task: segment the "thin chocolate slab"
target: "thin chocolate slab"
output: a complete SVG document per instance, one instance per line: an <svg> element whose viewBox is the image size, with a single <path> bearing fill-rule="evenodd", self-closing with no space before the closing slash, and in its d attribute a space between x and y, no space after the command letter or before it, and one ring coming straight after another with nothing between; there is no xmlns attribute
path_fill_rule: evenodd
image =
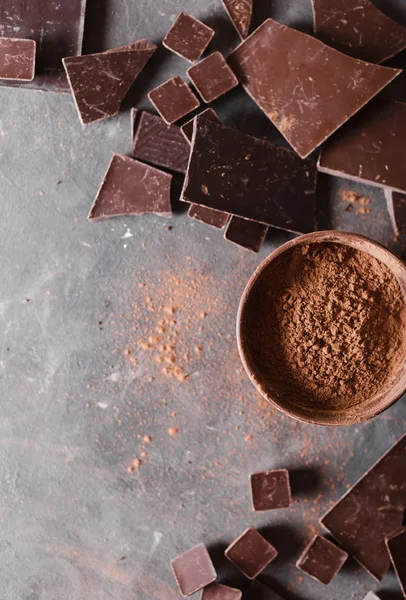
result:
<svg viewBox="0 0 406 600"><path fill-rule="evenodd" d="M181 130L186 139L190 142L192 141L194 122L194 118L193 118L181 126ZM210 108L208 108L196 116L202 116L216 122L221 123L220 119L215 111Z"/></svg>
<svg viewBox="0 0 406 600"><path fill-rule="evenodd" d="M341 53L313 37L268 19L230 55L229 62L242 85L290 144L302 158L306 157L329 137L397 76L401 71L364 62Z"/></svg>
<svg viewBox="0 0 406 600"><path fill-rule="evenodd" d="M406 434L332 507L321 520L322 525L331 532L335 539L373 576L379 580L385 575L389 568L390 561L385 542L385 537L402 526L406 499Z"/></svg>
<svg viewBox="0 0 406 600"><path fill-rule="evenodd" d="M233 216L230 220L224 234L225 239L239 246L256 253L261 249L267 234L269 227L261 223L241 218L242 217Z"/></svg>
<svg viewBox="0 0 406 600"><path fill-rule="evenodd" d="M230 219L230 215L226 213L212 209L202 206L192 204L189 209L188 216L194 219L202 222L218 229L223 229L226 225Z"/></svg>
<svg viewBox="0 0 406 600"><path fill-rule="evenodd" d="M188 114L200 106L200 102L187 84L181 76L176 76L149 92L148 97L158 112L167 124L172 124Z"/></svg>
<svg viewBox="0 0 406 600"><path fill-rule="evenodd" d="M259 581L256 580L252 582L244 593L243 600L285 600L273 590Z"/></svg>
<svg viewBox="0 0 406 600"><path fill-rule="evenodd" d="M383 100L375 100L343 128L324 146L318 162L318 168L321 172L384 188L391 188L398 192L406 191L406 173L404 157L406 153L406 103L394 102Z"/></svg>
<svg viewBox="0 0 406 600"><path fill-rule="evenodd" d="M374 63L382 63L406 48L406 28L384 14L369 0L357 0L355 5L353 0L312 0L314 20L314 33L325 43L343 52L360 59Z"/></svg>
<svg viewBox="0 0 406 600"><path fill-rule="evenodd" d="M183 201L194 203L269 225L299 233L309 232L315 230L316 188L316 163L310 159L302 160L292 151L284 148L272 146L266 142L228 128L202 117L196 117L195 122L196 131L194 135L191 156L181 197Z"/></svg>
<svg viewBox="0 0 406 600"><path fill-rule="evenodd" d="M296 564L297 567L324 585L328 585L338 573L347 559L348 554L330 541L318 535L316 535L307 546Z"/></svg>
<svg viewBox="0 0 406 600"><path fill-rule="evenodd" d="M186 597L198 591L212 583L216 580L217 575L207 550L204 544L199 544L171 561L171 567L176 581L182 596Z"/></svg>
<svg viewBox="0 0 406 600"><path fill-rule="evenodd" d="M245 531L226 549L225 554L229 561L233 563L248 579L255 579L276 557L278 553L276 549L255 529L251 527Z"/></svg>
<svg viewBox="0 0 406 600"><path fill-rule="evenodd" d="M168 125L158 116L143 111L140 116L133 140L132 155L138 159L166 169L184 174L187 168L190 151L190 145L183 135L179 127L175 125Z"/></svg>
<svg viewBox="0 0 406 600"><path fill-rule="evenodd" d="M202 593L200 600L241 600L242 596L242 592L238 589L223 585L214 583L205 588Z"/></svg>
<svg viewBox="0 0 406 600"><path fill-rule="evenodd" d="M404 597L406 598L406 527L404 527L398 531L386 537L386 544L391 561L396 574Z"/></svg>
<svg viewBox="0 0 406 600"><path fill-rule="evenodd" d="M241 39L244 39L248 36L252 21L253 9L253 0L221 0L229 16L232 23Z"/></svg>
<svg viewBox="0 0 406 600"><path fill-rule="evenodd" d="M140 41L104 52L82 56L64 58L63 61L79 117L83 125L102 120L115 115L119 112L121 104L129 89L155 51L157 46L145 39Z"/></svg>
<svg viewBox="0 0 406 600"><path fill-rule="evenodd" d="M112 217L126 215L140 215L148 213L154 213L160 216L171 216L170 191L172 175L164 172L126 156L114 153L88 216L89 220L96 221Z"/></svg>
<svg viewBox="0 0 406 600"><path fill-rule="evenodd" d="M220 52L216 51L189 69L187 73L190 79L202 98L207 103L211 102L223 95L238 85L238 80Z"/></svg>
<svg viewBox="0 0 406 600"><path fill-rule="evenodd" d="M289 472L285 469L274 470L251 473L250 477L250 482L252 503L254 511L264 511L289 507L291 503L291 494Z"/></svg>
<svg viewBox="0 0 406 600"><path fill-rule="evenodd" d="M392 225L396 235L405 234L406 232L406 193L396 192L390 189L385 189L385 198L387 203L387 207L391 220Z"/></svg>
<svg viewBox="0 0 406 600"><path fill-rule="evenodd" d="M166 48L190 62L195 62L200 58L215 34L214 30L188 13L182 12L177 18L165 37L162 43Z"/></svg>
<svg viewBox="0 0 406 600"><path fill-rule="evenodd" d="M0 38L0 79L30 81L34 80L35 70L35 62L36 44L34 40L27 39L5 38Z"/></svg>

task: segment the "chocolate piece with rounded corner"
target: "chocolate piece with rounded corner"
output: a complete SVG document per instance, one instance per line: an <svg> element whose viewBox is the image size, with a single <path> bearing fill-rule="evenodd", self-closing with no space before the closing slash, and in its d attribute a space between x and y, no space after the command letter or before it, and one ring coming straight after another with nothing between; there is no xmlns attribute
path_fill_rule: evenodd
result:
<svg viewBox="0 0 406 600"><path fill-rule="evenodd" d="M260 250L263 244L269 228L267 225L250 220L235 216L232 216L224 234L225 239L241 247L256 253Z"/></svg>
<svg viewBox="0 0 406 600"><path fill-rule="evenodd" d="M28 39L4 38L0 38L0 79L10 80L31 81L34 79L35 71L35 62L36 44L34 40Z"/></svg>
<svg viewBox="0 0 406 600"><path fill-rule="evenodd" d="M148 97L160 115L168 125L174 123L200 106L200 102L187 84L181 76L175 76L148 93Z"/></svg>
<svg viewBox="0 0 406 600"><path fill-rule="evenodd" d="M181 126L181 130L186 139L190 142L192 141L194 121L194 118L193 118ZM221 121L216 112L212 108L208 108L196 116L204 117L216 122L221 123Z"/></svg>
<svg viewBox="0 0 406 600"><path fill-rule="evenodd" d="M204 544L199 544L171 561L171 565L172 571L182 596L187 597L212 583L217 579L217 575L208 552Z"/></svg>
<svg viewBox="0 0 406 600"><path fill-rule="evenodd" d="M276 549L255 529L251 527L245 531L226 549L225 554L229 561L233 563L248 579L255 579L276 557L278 553Z"/></svg>
<svg viewBox="0 0 406 600"><path fill-rule="evenodd" d="M328 585L338 573L347 559L348 554L330 541L318 535L316 535L307 546L296 564L297 567L324 585Z"/></svg>
<svg viewBox="0 0 406 600"><path fill-rule="evenodd" d="M406 527L402 527L399 531L393 533L386 537L386 544L393 567L396 574L404 597L406 598Z"/></svg>
<svg viewBox="0 0 406 600"><path fill-rule="evenodd" d="M290 507L291 501L291 493L289 476L289 472L285 469L274 470L251 473L250 477L250 482L252 503L254 511L265 511Z"/></svg>
<svg viewBox="0 0 406 600"><path fill-rule="evenodd" d="M220 584L214 583L204 588L201 596L199 600L241 600L242 596L242 592L238 589L227 586Z"/></svg>
<svg viewBox="0 0 406 600"><path fill-rule="evenodd" d="M216 51L195 65L188 69L187 73L190 79L202 98L206 103L210 103L226 93L235 87L239 84L238 80L220 52Z"/></svg>
<svg viewBox="0 0 406 600"><path fill-rule="evenodd" d="M222 0L225 9L229 16L232 23L241 39L245 39L248 35L251 27L253 12L253 0Z"/></svg>
<svg viewBox="0 0 406 600"><path fill-rule="evenodd" d="M223 229L226 225L230 219L230 215L226 213L212 209L202 206L192 204L189 209L188 216L194 219L216 228L219 229Z"/></svg>
<svg viewBox="0 0 406 600"><path fill-rule="evenodd" d="M213 37L215 33L213 29L186 12L181 12L165 37L162 43L169 50L192 63L197 61L202 55Z"/></svg>

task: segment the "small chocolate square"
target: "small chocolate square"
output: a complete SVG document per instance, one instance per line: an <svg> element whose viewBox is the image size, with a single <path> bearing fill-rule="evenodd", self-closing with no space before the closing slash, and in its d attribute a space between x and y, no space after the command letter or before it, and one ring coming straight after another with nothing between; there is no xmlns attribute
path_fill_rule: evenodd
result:
<svg viewBox="0 0 406 600"><path fill-rule="evenodd" d="M261 223L236 216L232 216L229 222L226 230L224 234L225 239L241 247L256 253L260 250L263 244L269 228L268 226ZM267 509L257 509L260 510L269 510Z"/></svg>
<svg viewBox="0 0 406 600"><path fill-rule="evenodd" d="M289 472L284 468L279 470L275 470L251 473L250 477L251 491L253 509L256 511L264 511L289 507L291 503L291 494L289 476Z"/></svg>
<svg viewBox="0 0 406 600"><path fill-rule="evenodd" d="M165 37L162 43L166 48L190 62L195 62L200 58L210 42L215 33L213 29L187 13L183 12L179 15Z"/></svg>
<svg viewBox="0 0 406 600"><path fill-rule="evenodd" d="M22 39L2 37L0 39L0 79L26 81L30 81L34 80L35 70L36 42L30 39ZM7 16L7 8L6 13Z"/></svg>
<svg viewBox="0 0 406 600"><path fill-rule="evenodd" d="M276 549L254 528L249 528L241 535L226 549L225 554L229 561L233 563L248 579L255 579L276 557L278 553Z"/></svg>
<svg viewBox="0 0 406 600"><path fill-rule="evenodd" d="M238 589L223 585L214 583L205 588L202 593L200 600L241 600L242 596L242 592Z"/></svg>
<svg viewBox="0 0 406 600"><path fill-rule="evenodd" d="M186 139L190 142L192 141L193 131L194 117L188 121L183 125L181 126L181 130ZM196 116L205 117L210 120L220 123L220 119L215 111L211 108L207 108Z"/></svg>
<svg viewBox="0 0 406 600"><path fill-rule="evenodd" d="M203 99L207 103L211 102L223 95L238 85L238 80L220 52L216 51L192 67L187 71L189 77Z"/></svg>
<svg viewBox="0 0 406 600"><path fill-rule="evenodd" d="M324 585L328 585L338 573L348 557L347 553L325 538L316 535L307 546L296 564L297 567Z"/></svg>
<svg viewBox="0 0 406 600"><path fill-rule="evenodd" d="M406 599L406 527L401 528L401 529L386 537L386 546L387 546L390 558L404 596Z"/></svg>
<svg viewBox="0 0 406 600"><path fill-rule="evenodd" d="M172 570L182 596L186 597L198 591L212 583L217 579L217 575L207 550L204 544L200 544L172 560L171 565Z"/></svg>
<svg viewBox="0 0 406 600"><path fill-rule="evenodd" d="M149 92L148 97L166 123L171 124L177 121L191 112L200 106L200 102L187 84L181 76L176 76Z"/></svg>

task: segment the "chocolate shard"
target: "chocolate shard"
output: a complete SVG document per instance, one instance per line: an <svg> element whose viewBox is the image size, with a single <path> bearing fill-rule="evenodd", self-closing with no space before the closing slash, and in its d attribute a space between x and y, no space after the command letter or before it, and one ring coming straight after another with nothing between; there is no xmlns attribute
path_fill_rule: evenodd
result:
<svg viewBox="0 0 406 600"><path fill-rule="evenodd" d="M198 591L212 583L216 580L217 575L207 550L204 544L199 544L171 561L171 565L172 571L182 596L186 597Z"/></svg>
<svg viewBox="0 0 406 600"><path fill-rule="evenodd" d="M228 65L222 54L216 51L192 67L187 72L189 77L202 98L207 103L211 102L223 95L238 85L238 80Z"/></svg>
<svg viewBox="0 0 406 600"><path fill-rule="evenodd" d="M64 58L63 62L80 119L83 125L101 120L115 115L119 112L121 104L129 89L155 51L157 46L145 39L131 44L99 53L81 56Z"/></svg>
<svg viewBox="0 0 406 600"><path fill-rule="evenodd" d="M243 596L243 600L285 600L273 590L259 581L255 579L249 586Z"/></svg>
<svg viewBox="0 0 406 600"><path fill-rule="evenodd" d="M267 225L235 216L232 216L224 234L225 239L239 246L257 253L261 248L263 244L269 228Z"/></svg>
<svg viewBox="0 0 406 600"><path fill-rule="evenodd" d="M384 14L369 0L358 0L355 7L353 0L312 0L314 21L314 32L323 42L357 58L374 63L382 63L406 48L406 28Z"/></svg>
<svg viewBox="0 0 406 600"><path fill-rule="evenodd" d="M218 229L223 229L231 218L229 214L202 206L192 204L189 209L188 216L194 219L202 222Z"/></svg>
<svg viewBox="0 0 406 600"><path fill-rule="evenodd" d="M364 62L341 53L313 37L269 19L234 50L229 59L232 68L246 90L290 144L302 158L306 157L329 137L397 76L401 71Z"/></svg>
<svg viewBox="0 0 406 600"><path fill-rule="evenodd" d="M148 213L154 213L160 216L171 216L170 191L172 175L164 172L126 156L114 153L108 168L88 216L88 220L97 221L111 217L127 215L140 215Z"/></svg>
<svg viewBox="0 0 406 600"><path fill-rule="evenodd" d="M35 70L35 62L36 44L34 40L27 39L5 38L0 38L0 79L30 81L34 80Z"/></svg>
<svg viewBox="0 0 406 600"><path fill-rule="evenodd" d="M348 554L330 541L318 535L316 535L307 546L296 564L297 567L324 585L328 585L338 573L347 559Z"/></svg>
<svg viewBox="0 0 406 600"><path fill-rule="evenodd" d="M174 123L200 106L200 102L187 84L181 76L176 76L149 92L148 97L160 115L168 125Z"/></svg>
<svg viewBox="0 0 406 600"><path fill-rule="evenodd" d="M255 579L276 557L278 553L276 549L255 529L251 527L246 530L226 549L225 554L229 561L233 563L248 579Z"/></svg>
<svg viewBox="0 0 406 600"><path fill-rule="evenodd" d="M146 112L142 112L138 122L138 126L133 139L132 155L138 159L166 169L184 174L187 168L190 151L190 145L183 135L179 127L175 125L168 125L158 116Z"/></svg>
<svg viewBox="0 0 406 600"><path fill-rule="evenodd" d="M392 225L396 235L405 234L406 232L406 192L402 193L394 191L390 189L385 189L385 197L387 204L388 211L390 216Z"/></svg>
<svg viewBox="0 0 406 600"><path fill-rule="evenodd" d="M228 128L203 117L196 117L191 156L181 198L185 202L194 203L282 229L300 233L309 232L315 230L316 200L316 163L309 159L302 161L293 151L280 147L272 146L266 142Z"/></svg>
<svg viewBox="0 0 406 600"><path fill-rule="evenodd" d="M181 130L185 138L190 142L192 141L193 133L194 122L194 118L193 118L181 126ZM208 108L196 116L202 116L216 122L221 123L220 119L215 111L210 108Z"/></svg>
<svg viewBox="0 0 406 600"><path fill-rule="evenodd" d="M200 58L210 42L215 33L214 30L188 13L182 12L179 15L165 37L162 43L166 48L190 62L195 62Z"/></svg>
<svg viewBox="0 0 406 600"><path fill-rule="evenodd" d="M232 23L241 39L244 39L248 36L252 21L253 7L253 0L222 0L223 5L229 16Z"/></svg>
<svg viewBox="0 0 406 600"><path fill-rule="evenodd" d="M214 583L204 588L200 600L241 600L242 596L242 592L238 589L223 585Z"/></svg>
<svg viewBox="0 0 406 600"><path fill-rule="evenodd" d="M285 469L280 469L276 470L266 471L252 473L250 476L250 482L253 510L258 511L264 511L285 508L289 507L291 503L291 494L289 472Z"/></svg>
<svg viewBox="0 0 406 600"><path fill-rule="evenodd" d="M404 597L406 598L406 526L386 537L386 544L391 561L396 574Z"/></svg>
<svg viewBox="0 0 406 600"><path fill-rule="evenodd" d="M379 581L385 575L389 568L390 560L385 543L385 537L397 529L402 525L406 501L406 434L333 506L321 520L322 524L347 551L374 577Z"/></svg>
<svg viewBox="0 0 406 600"><path fill-rule="evenodd" d="M406 153L406 103L379 100L375 100L344 127L324 146L318 161L318 168L321 172L380 187L392 189L399 192L406 191L406 170L404 166L404 157Z"/></svg>

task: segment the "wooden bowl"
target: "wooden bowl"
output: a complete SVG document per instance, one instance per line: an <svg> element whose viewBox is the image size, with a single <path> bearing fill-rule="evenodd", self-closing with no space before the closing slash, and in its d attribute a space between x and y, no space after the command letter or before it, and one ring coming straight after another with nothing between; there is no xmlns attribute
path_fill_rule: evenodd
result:
<svg viewBox="0 0 406 600"><path fill-rule="evenodd" d="M385 387L372 397L354 407L341 409L330 409L326 410L319 407L305 406L298 401L290 394L276 396L273 390L272 381L267 380L267 376L261 371L256 358L258 351L252 341L252 336L248 335L248 327L252 332L253 310L256 301L251 302L257 293L258 281L274 261L283 254L295 247L303 244L322 243L335 243L345 245L368 254L377 259L389 268L398 281L402 290L406 301L406 267L404 263L388 250L372 240L361 235L338 231L322 231L301 236L281 246L268 256L259 266L249 281L243 294L239 306L237 320L237 339L240 356L247 373L256 388L269 403L283 412L298 420L314 424L328 426L341 426L355 424L372 418L394 404L406 391L406 356L402 362L396 375Z"/></svg>

